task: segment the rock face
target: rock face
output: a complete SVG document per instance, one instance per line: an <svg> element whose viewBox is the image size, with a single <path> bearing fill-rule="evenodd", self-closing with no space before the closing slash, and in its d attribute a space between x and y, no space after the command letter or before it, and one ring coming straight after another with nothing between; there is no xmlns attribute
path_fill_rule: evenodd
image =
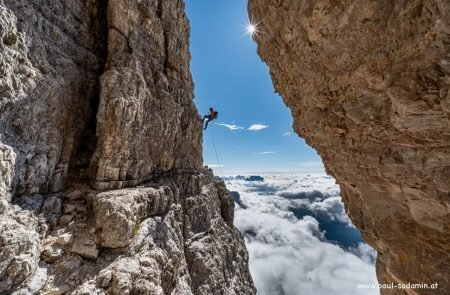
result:
<svg viewBox="0 0 450 295"><path fill-rule="evenodd" d="M182 0L66 0L56 1L0 0L0 294L158 294L254 294L255 290L248 268L248 257L242 236L233 225L234 204L222 181L203 168L202 153L202 128L199 115L193 101L193 84L190 72L189 25Z"/></svg>
<svg viewBox="0 0 450 295"><path fill-rule="evenodd" d="M99 188L118 188L131 185L147 180L154 172L174 170L199 170L202 166L201 132L197 120L199 116L193 101L193 84L189 68L190 56L188 39L189 35L189 26L182 1L138 1L108 0L108 57L105 70L100 79L100 100L97 118L97 147L90 164L90 175Z"/></svg>
<svg viewBox="0 0 450 295"><path fill-rule="evenodd" d="M449 215L450 201L450 6L448 1L299 1L249 0L249 18L259 26L254 38L258 44L258 53L269 66L275 88L292 111L295 131L320 153L328 172L337 179L349 216L362 233L366 241L378 250L377 271L379 281L383 283L439 283L439 290L413 290L419 293L445 294L450 288L448 277L450 270L450 219ZM397 291L382 290L385 294Z"/></svg>

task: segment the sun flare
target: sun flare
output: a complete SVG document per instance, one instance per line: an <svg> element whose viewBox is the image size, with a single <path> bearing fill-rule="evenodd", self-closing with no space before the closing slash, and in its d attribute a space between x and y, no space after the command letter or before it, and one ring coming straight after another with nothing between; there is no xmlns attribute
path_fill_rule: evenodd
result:
<svg viewBox="0 0 450 295"><path fill-rule="evenodd" d="M249 24L247 27L247 32L248 34L253 35L256 31L256 26L253 24Z"/></svg>
<svg viewBox="0 0 450 295"><path fill-rule="evenodd" d="M259 33L258 28L258 23L254 23L250 22L248 24L244 26L245 31L244 35L248 35L248 36L252 37L257 34Z"/></svg>

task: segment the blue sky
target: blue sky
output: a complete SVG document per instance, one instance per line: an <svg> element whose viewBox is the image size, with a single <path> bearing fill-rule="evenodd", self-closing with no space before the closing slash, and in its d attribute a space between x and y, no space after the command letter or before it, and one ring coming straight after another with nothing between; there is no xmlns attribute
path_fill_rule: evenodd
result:
<svg viewBox="0 0 450 295"><path fill-rule="evenodd" d="M186 8L191 26L191 69L195 85L195 102L201 114L206 114L211 105L220 113L218 119L210 123L204 134L204 164L216 165L220 162L223 174L274 172L307 172L314 173L323 171L320 158L315 151L293 132L290 110L285 106L280 96L275 93L269 74L269 69L260 59L256 51L256 44L248 35L244 35L248 21L246 0L186 0ZM267 126L259 130L248 130L254 124ZM220 169L214 168L216 174L220 175ZM214 148L214 142L217 150L218 162ZM234 131L229 128L239 128Z"/></svg>

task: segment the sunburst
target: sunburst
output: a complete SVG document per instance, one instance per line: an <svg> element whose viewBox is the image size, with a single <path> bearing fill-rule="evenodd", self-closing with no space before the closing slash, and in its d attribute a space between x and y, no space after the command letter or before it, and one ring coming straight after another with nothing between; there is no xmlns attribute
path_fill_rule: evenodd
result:
<svg viewBox="0 0 450 295"><path fill-rule="evenodd" d="M253 35L256 31L256 25L252 24L248 24L246 29L248 34Z"/></svg>
<svg viewBox="0 0 450 295"><path fill-rule="evenodd" d="M247 35L251 37L255 36L256 35L260 32L258 28L258 24L260 23L256 23L249 21L249 23L248 24L244 26L245 31L243 35Z"/></svg>

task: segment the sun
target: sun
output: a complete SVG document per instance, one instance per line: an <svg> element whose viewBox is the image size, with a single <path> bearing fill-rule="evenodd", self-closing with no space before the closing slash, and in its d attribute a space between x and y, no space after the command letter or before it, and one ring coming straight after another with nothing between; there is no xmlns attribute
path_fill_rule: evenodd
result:
<svg viewBox="0 0 450 295"><path fill-rule="evenodd" d="M259 32L258 27L258 23L253 23L249 21L249 23L248 24L244 26L245 31L243 35L247 35L251 37L258 34Z"/></svg>
<svg viewBox="0 0 450 295"><path fill-rule="evenodd" d="M248 24L246 29L248 34L251 35L253 35L256 31L256 27L255 25L250 23L251 24Z"/></svg>

